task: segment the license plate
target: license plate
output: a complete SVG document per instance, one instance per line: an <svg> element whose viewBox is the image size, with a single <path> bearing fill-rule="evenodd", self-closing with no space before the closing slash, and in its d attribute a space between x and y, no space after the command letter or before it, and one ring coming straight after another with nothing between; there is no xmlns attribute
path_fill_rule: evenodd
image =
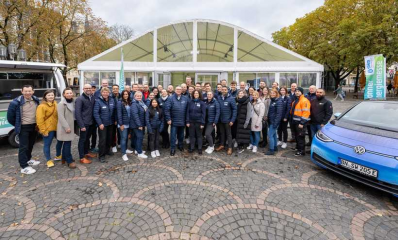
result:
<svg viewBox="0 0 398 240"><path fill-rule="evenodd" d="M367 176L371 176L372 177L377 178L378 174L378 171L374 169L363 166L343 159L341 159L341 166L348 169L358 172Z"/></svg>

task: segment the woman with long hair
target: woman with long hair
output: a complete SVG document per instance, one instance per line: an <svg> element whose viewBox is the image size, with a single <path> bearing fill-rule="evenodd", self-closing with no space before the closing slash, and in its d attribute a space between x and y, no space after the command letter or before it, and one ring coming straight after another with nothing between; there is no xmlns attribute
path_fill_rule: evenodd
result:
<svg viewBox="0 0 398 240"><path fill-rule="evenodd" d="M149 150L151 153L152 158L159 157L160 155L159 148L160 134L163 130L164 122L164 115L162 110L159 105L158 101L156 99L152 99L149 107L145 114L146 114L145 121L146 119L146 125L148 134Z"/></svg>
<svg viewBox="0 0 398 240"><path fill-rule="evenodd" d="M246 91L242 90L239 90L237 96L237 109L236 128L237 126L236 135L236 139L235 139L237 144L240 149L243 149L245 144L249 145L250 141L251 129L249 125L251 119L252 109L252 105L251 105L249 96L247 96Z"/></svg>
<svg viewBox="0 0 398 240"><path fill-rule="evenodd" d="M278 146L281 146L282 149L285 149L287 146L288 130L287 132L288 120L291 107L291 99L288 95L288 92L287 87L283 86L285 87L281 87L279 91L280 95L280 100L282 103L283 109L282 113L282 117L278 130L278 137L279 141L278 142Z"/></svg>
<svg viewBox="0 0 398 240"><path fill-rule="evenodd" d="M123 90L121 94L121 99L117 104L117 121L120 134L121 138L120 144L121 146L122 158L124 161L128 161L127 153L128 154L130 154L134 152L128 149L127 150L128 136L129 131L130 115L130 110L132 101L131 101L129 92L127 90Z"/></svg>
<svg viewBox="0 0 398 240"><path fill-rule="evenodd" d="M262 142L260 142L260 147L266 147L268 143L268 112L270 103L269 90L267 87L264 87L260 93L260 101L262 101L264 105L264 110L265 108L264 114L262 128Z"/></svg>
<svg viewBox="0 0 398 240"><path fill-rule="evenodd" d="M72 169L77 168L72 156L71 149L72 142L75 137L74 127L75 121L75 102L73 98L74 96L72 89L68 87L63 90L63 97L61 101L57 107L58 113L57 136L58 143L57 144L57 149L59 145L62 150L62 165L66 162L70 168Z"/></svg>
<svg viewBox="0 0 398 240"><path fill-rule="evenodd" d="M206 106L202 99L202 95L200 90L194 90L191 96L191 99L188 104L187 110L186 121L186 125L189 129L190 145L189 149L189 153L193 152L195 147L195 143L197 142L198 148L198 154L200 155L202 154L203 138L202 129L203 131L205 124L206 110Z"/></svg>
<svg viewBox="0 0 398 240"><path fill-rule="evenodd" d="M207 93L206 110L206 125L205 136L207 141L209 145L207 149L205 151L209 154L211 154L214 150L214 142L213 133L216 126L218 122L220 115L220 106L218 101L214 97L214 95L212 91L208 91Z"/></svg>
<svg viewBox="0 0 398 240"><path fill-rule="evenodd" d="M283 107L282 103L279 98L279 94L277 89L273 88L270 92L270 100L271 100L268 113L268 124L269 128L268 132L269 138L269 150L264 154L267 155L273 155L278 151L277 142L277 130L279 126L282 116L283 111Z"/></svg>
<svg viewBox="0 0 398 240"><path fill-rule="evenodd" d="M169 148L170 146L170 141L169 134L168 129L169 131L169 126L166 121L166 120L165 116L163 119L164 119L163 125L164 125L162 132L161 130L162 142L162 148ZM166 105L169 100L169 97L168 93L166 89L164 89L161 91L161 95L158 99L159 107L163 110L163 114Z"/></svg>
<svg viewBox="0 0 398 240"><path fill-rule="evenodd" d="M153 95L154 93L154 98L157 99L160 97L160 92L158 88L157 87L153 87L152 90Z"/></svg>
<svg viewBox="0 0 398 240"><path fill-rule="evenodd" d="M37 107L36 114L36 120L38 129L40 134L42 134L44 143L43 150L47 163L48 168L54 167L54 162L51 156L51 145L56 133L58 120L57 105L55 98L55 94L53 90L46 90L44 93L41 104ZM57 156L55 160L61 160L59 145L57 143Z"/></svg>
<svg viewBox="0 0 398 240"><path fill-rule="evenodd" d="M260 139L260 134L262 130L263 126L262 125L264 114L265 108L263 103L259 98L259 94L257 91L253 93L253 98L252 103L253 109L252 114L251 129L250 142L251 142L248 148L253 150L253 152L257 152Z"/></svg>
<svg viewBox="0 0 398 240"><path fill-rule="evenodd" d="M134 96L134 100L131 106L131 113L130 118L131 126L134 132L136 137L135 150L139 158L143 158L146 159L147 157L142 149L143 141L144 137L145 119L145 112L146 112L148 108L142 100L144 95L140 92L136 92Z"/></svg>

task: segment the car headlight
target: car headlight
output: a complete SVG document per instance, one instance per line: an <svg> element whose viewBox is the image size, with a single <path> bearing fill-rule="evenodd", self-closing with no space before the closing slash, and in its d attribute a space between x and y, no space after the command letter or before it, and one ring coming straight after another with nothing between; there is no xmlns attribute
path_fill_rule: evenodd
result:
<svg viewBox="0 0 398 240"><path fill-rule="evenodd" d="M316 133L316 137L321 141L326 142L332 142L334 141L330 138L320 130Z"/></svg>

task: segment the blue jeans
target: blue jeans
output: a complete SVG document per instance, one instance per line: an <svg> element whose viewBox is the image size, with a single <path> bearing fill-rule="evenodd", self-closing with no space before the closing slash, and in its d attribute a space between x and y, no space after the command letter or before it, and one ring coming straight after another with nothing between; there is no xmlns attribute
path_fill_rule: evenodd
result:
<svg viewBox="0 0 398 240"><path fill-rule="evenodd" d="M250 137L250 141L252 145L258 147L258 146L260 139L260 133L262 132L258 131L251 131Z"/></svg>
<svg viewBox="0 0 398 240"><path fill-rule="evenodd" d="M273 127L275 126L271 124L270 123L268 131L269 141L269 150L271 151L275 151L276 148L277 150L277 141L278 143L277 134L277 128Z"/></svg>
<svg viewBox="0 0 398 240"><path fill-rule="evenodd" d="M71 141L58 141L57 144L57 150L58 152L58 147L62 148L62 158L69 164L73 162L73 158L71 152ZM57 154L58 157L61 154Z"/></svg>
<svg viewBox="0 0 398 240"><path fill-rule="evenodd" d="M312 138L313 139L317 131L321 129L322 128L321 125L319 125L311 124L310 126L311 130L311 134Z"/></svg>
<svg viewBox="0 0 398 240"><path fill-rule="evenodd" d="M124 128L123 132L119 127L120 136L121 136L120 142L122 155L126 154L127 147L127 143L128 139L129 128Z"/></svg>
<svg viewBox="0 0 398 240"><path fill-rule="evenodd" d="M183 148L184 133L185 127L186 126L171 126L170 140L171 150L175 150L176 146L176 139L178 139L178 146L179 148Z"/></svg>
<svg viewBox="0 0 398 240"><path fill-rule="evenodd" d="M56 133L56 131L52 131L48 133L48 136L43 136L44 145L43 150L45 156L47 161L52 160L51 155L51 145ZM58 141L56 147L56 155L58 156L62 155L61 154L62 143L61 145Z"/></svg>
<svg viewBox="0 0 398 240"><path fill-rule="evenodd" d="M136 150L138 154L141 154L142 153L142 149L144 134L143 130L139 130L138 128L134 128L133 130L136 137L135 150Z"/></svg>

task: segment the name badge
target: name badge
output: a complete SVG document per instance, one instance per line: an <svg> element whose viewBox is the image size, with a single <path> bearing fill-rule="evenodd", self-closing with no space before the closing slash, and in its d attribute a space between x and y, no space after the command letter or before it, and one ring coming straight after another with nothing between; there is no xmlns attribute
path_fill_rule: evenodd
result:
<svg viewBox="0 0 398 240"><path fill-rule="evenodd" d="M198 107L200 107L200 104L198 103L195 105Z"/></svg>
<svg viewBox="0 0 398 240"><path fill-rule="evenodd" d="M102 108L102 109L106 109L108 107L105 106L103 107Z"/></svg>
<svg viewBox="0 0 398 240"><path fill-rule="evenodd" d="M228 106L229 103L228 102L224 102L224 106Z"/></svg>

